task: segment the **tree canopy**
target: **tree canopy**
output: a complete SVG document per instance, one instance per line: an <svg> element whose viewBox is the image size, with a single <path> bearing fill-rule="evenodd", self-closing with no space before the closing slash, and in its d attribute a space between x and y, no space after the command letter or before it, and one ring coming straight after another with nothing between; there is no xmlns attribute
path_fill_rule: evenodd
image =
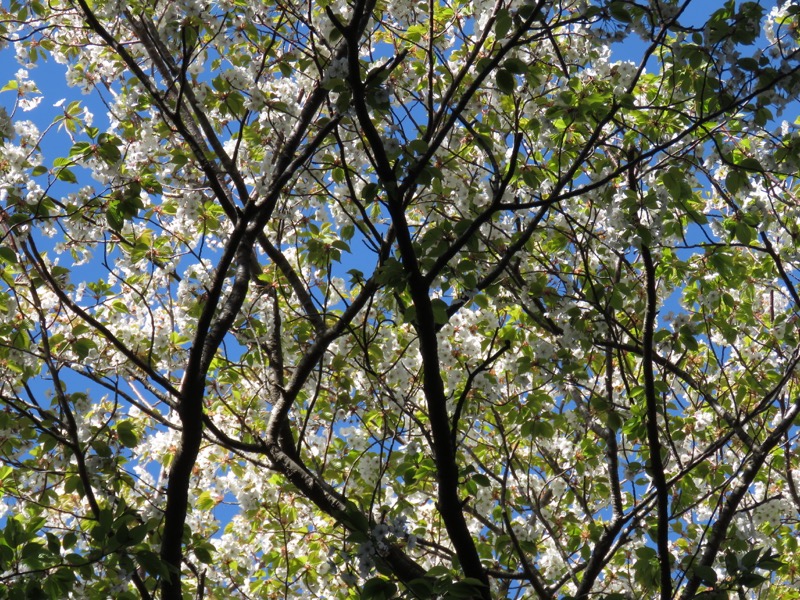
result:
<svg viewBox="0 0 800 600"><path fill-rule="evenodd" d="M134 0L5 0L0 7L0 57L9 68L0 101L0 598L480 598L597 599L798 598L799 414L800 231L798 97L800 4L686 0L318 0Z"/></svg>

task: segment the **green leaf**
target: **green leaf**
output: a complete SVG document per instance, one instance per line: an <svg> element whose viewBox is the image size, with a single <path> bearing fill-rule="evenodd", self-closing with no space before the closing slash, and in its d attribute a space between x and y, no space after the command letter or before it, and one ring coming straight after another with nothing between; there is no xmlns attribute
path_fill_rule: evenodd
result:
<svg viewBox="0 0 800 600"><path fill-rule="evenodd" d="M103 133L98 138L98 151L101 157L105 159L110 164L114 164L121 160L122 156L121 152L119 148L120 141L118 137Z"/></svg>
<svg viewBox="0 0 800 600"><path fill-rule="evenodd" d="M116 426L116 432L121 443L128 448L133 448L137 446L139 441L135 429L133 422L127 420L118 422Z"/></svg>
<svg viewBox="0 0 800 600"><path fill-rule="evenodd" d="M91 143L83 141L74 143L70 150L69 155L71 159L83 157L90 154L91 148Z"/></svg>
<svg viewBox="0 0 800 600"><path fill-rule="evenodd" d="M774 118L772 111L765 107L759 107L754 114L753 119L754 122L757 126L762 127L766 126L768 122Z"/></svg>
<svg viewBox="0 0 800 600"><path fill-rule="evenodd" d="M51 598L63 598L67 597L74 586L76 578L74 570L66 567L62 567L57 569L54 573L47 578L44 583L44 590L49 594Z"/></svg>
<svg viewBox="0 0 800 600"><path fill-rule="evenodd" d="M762 575L755 573L744 573L737 579L744 587L749 588L754 588L759 586L768 580L768 578Z"/></svg>
<svg viewBox="0 0 800 600"><path fill-rule="evenodd" d="M129 545L136 545L142 542L146 537L150 529L147 524L142 524L134 527L128 531Z"/></svg>
<svg viewBox="0 0 800 600"><path fill-rule="evenodd" d="M77 183L77 178L73 172L65 167L61 167L57 172L56 177L60 180L69 183Z"/></svg>
<svg viewBox="0 0 800 600"><path fill-rule="evenodd" d="M775 571L786 564L779 559L779 555L768 550L766 550L762 558L757 561L756 567L770 571Z"/></svg>
<svg viewBox="0 0 800 600"><path fill-rule="evenodd" d="M54 534L50 532L46 532L47 548L52 554L56 554L60 553L61 548L61 544L58 538Z"/></svg>
<svg viewBox="0 0 800 600"><path fill-rule="evenodd" d="M730 194L734 195L740 190L749 188L749 179L744 171L732 170L726 175L725 182L726 188Z"/></svg>
<svg viewBox="0 0 800 600"><path fill-rule="evenodd" d="M699 349L699 345L695 337L695 333L692 328L688 325L683 325L679 330L679 338L684 347L692 351L696 351Z"/></svg>
<svg viewBox="0 0 800 600"><path fill-rule="evenodd" d="M406 31L405 35L408 40L414 42L419 42L428 32L428 28L424 25L420 24L416 24L409 27Z"/></svg>
<svg viewBox="0 0 800 600"><path fill-rule="evenodd" d="M716 572L713 568L703 565L697 565L693 567L694 574L699 577L702 582L708 585L713 585L717 583L718 577Z"/></svg>
<svg viewBox="0 0 800 600"><path fill-rule="evenodd" d="M539 172L529 167L523 167L520 174L525 184L529 187L533 189L537 189L541 182Z"/></svg>
<svg viewBox="0 0 800 600"><path fill-rule="evenodd" d="M286 61L281 61L278 63L278 67L283 77L290 77L293 72L292 66Z"/></svg>
<svg viewBox="0 0 800 600"><path fill-rule="evenodd" d="M429 147L428 142L420 138L418 138L411 141L407 144L407 149L417 155L422 155L427 152Z"/></svg>
<svg viewBox="0 0 800 600"><path fill-rule="evenodd" d="M73 547L77 542L77 533L70 531L65 533L62 539L62 544L64 549L67 550Z"/></svg>
<svg viewBox="0 0 800 600"><path fill-rule="evenodd" d="M482 487L488 487L492 484L489 479L486 475L479 473L474 473L471 478L475 483Z"/></svg>
<svg viewBox="0 0 800 600"><path fill-rule="evenodd" d="M161 559L159 555L152 551L148 550L140 550L135 553L135 559L148 574L155 576L166 576L169 574L169 570L166 564Z"/></svg>
<svg viewBox="0 0 800 600"><path fill-rule="evenodd" d="M216 500L212 497L211 492L206 490L200 494L195 502L195 507L200 510L206 511L215 508L217 504Z"/></svg>
<svg viewBox="0 0 800 600"><path fill-rule="evenodd" d="M91 350L97 348L97 344L93 340L89 338L81 338L72 343L72 348L78 357L78 358L82 360L86 358Z"/></svg>
<svg viewBox="0 0 800 600"><path fill-rule="evenodd" d="M625 23L630 23L632 19L631 15L626 7L627 2L620 0L613 0L608 7L611 16L618 21Z"/></svg>
<svg viewBox="0 0 800 600"><path fill-rule="evenodd" d="M512 94L516 87L516 80L513 74L509 71L505 69L499 69L496 73L496 81L498 89L505 94Z"/></svg>
<svg viewBox="0 0 800 600"><path fill-rule="evenodd" d="M753 569L757 563L758 558L761 554L761 548L756 548L749 551L741 558L741 564L744 569L749 570Z"/></svg>
<svg viewBox="0 0 800 600"><path fill-rule="evenodd" d="M754 235L754 230L744 222L742 220L736 224L735 231L735 237L740 243L745 245L749 245L753 239Z"/></svg>
<svg viewBox="0 0 800 600"><path fill-rule="evenodd" d="M206 564L213 564L213 557L209 549L203 546L198 546L193 549L194 554L201 563Z"/></svg>
<svg viewBox="0 0 800 600"><path fill-rule="evenodd" d="M447 588L445 597L450 598L457 598L472 599L481 597L480 589L484 587L483 583L475 579L469 578L453 583Z"/></svg>
<svg viewBox="0 0 800 600"><path fill-rule="evenodd" d="M503 64L503 68L508 71L514 74L523 74L527 72L528 66L524 61L518 58L512 58L506 59Z"/></svg>
<svg viewBox="0 0 800 600"><path fill-rule="evenodd" d="M365 202L369 202L373 200L376 196L379 188L378 184L370 182L365 185L362 190L361 195L361 199Z"/></svg>
<svg viewBox="0 0 800 600"><path fill-rule="evenodd" d="M434 317L434 320L437 325L445 324L449 319L447 312L448 306L443 300L436 298L438 299L433 299L431 303Z"/></svg>
<svg viewBox="0 0 800 600"><path fill-rule="evenodd" d="M18 258L15 251L8 247L2 246L0 249L0 260L7 263L14 264L18 263Z"/></svg>
<svg viewBox="0 0 800 600"><path fill-rule="evenodd" d="M397 590L397 586L393 583L381 577L375 577L365 582L360 597L363 600L389 600L395 597Z"/></svg>
<svg viewBox="0 0 800 600"><path fill-rule="evenodd" d="M449 577L451 574L450 570L446 567L442 565L438 565L429 569L426 573L426 577L432 578Z"/></svg>
<svg viewBox="0 0 800 600"><path fill-rule="evenodd" d="M675 168L671 168L664 173L661 180L674 200L683 200L691 197L691 188L686 179L686 175L681 169Z"/></svg>
<svg viewBox="0 0 800 600"><path fill-rule="evenodd" d="M352 100L352 94L349 89L340 91L335 103L338 113L345 113L350 108Z"/></svg>
<svg viewBox="0 0 800 600"><path fill-rule="evenodd" d="M513 24L512 18L509 10L504 8L498 11L495 23L495 35L498 40L506 37Z"/></svg>
<svg viewBox="0 0 800 600"><path fill-rule="evenodd" d="M406 583L406 587L414 594L416 598L431 598L434 594L434 582L429 578L417 578Z"/></svg>
<svg viewBox="0 0 800 600"><path fill-rule="evenodd" d="M737 167L750 171L763 172L763 168L761 164L756 158L746 157L737 163Z"/></svg>

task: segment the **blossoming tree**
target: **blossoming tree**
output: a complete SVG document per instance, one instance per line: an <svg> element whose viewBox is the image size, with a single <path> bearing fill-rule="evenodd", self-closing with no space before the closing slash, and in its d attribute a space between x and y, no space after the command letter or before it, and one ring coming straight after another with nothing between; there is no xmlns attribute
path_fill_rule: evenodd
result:
<svg viewBox="0 0 800 600"><path fill-rule="evenodd" d="M661 598L794 597L800 575L798 416L800 217L800 133L790 114L800 88L797 3L594 0L442 0L208 1L6 0L0 9L4 65L16 54L0 95L0 489L0 596L15 598ZM40 93L54 73L66 79L65 100Z"/></svg>

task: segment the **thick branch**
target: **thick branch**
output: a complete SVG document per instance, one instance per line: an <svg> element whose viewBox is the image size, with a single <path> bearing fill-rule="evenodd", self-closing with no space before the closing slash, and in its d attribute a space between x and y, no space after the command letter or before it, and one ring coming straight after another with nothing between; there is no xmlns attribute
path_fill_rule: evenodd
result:
<svg viewBox="0 0 800 600"><path fill-rule="evenodd" d="M654 374L654 338L657 300L655 268L650 251L646 244L642 243L641 254L644 264L646 283L646 304L644 320L643 345L643 362L644 390L646 406L646 424L651 472L657 496L657 546L660 569L660 596L662 600L670 600L672 593L671 560L669 549L669 496L668 485L666 480L659 436L657 397Z"/></svg>

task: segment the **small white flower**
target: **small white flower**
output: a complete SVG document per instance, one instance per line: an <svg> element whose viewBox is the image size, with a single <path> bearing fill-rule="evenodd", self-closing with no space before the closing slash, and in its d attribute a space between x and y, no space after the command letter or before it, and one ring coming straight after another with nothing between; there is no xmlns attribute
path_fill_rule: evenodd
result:
<svg viewBox="0 0 800 600"><path fill-rule="evenodd" d="M401 148L400 143L397 139L393 137L384 138L383 142L385 151L389 157L394 157L400 153Z"/></svg>

